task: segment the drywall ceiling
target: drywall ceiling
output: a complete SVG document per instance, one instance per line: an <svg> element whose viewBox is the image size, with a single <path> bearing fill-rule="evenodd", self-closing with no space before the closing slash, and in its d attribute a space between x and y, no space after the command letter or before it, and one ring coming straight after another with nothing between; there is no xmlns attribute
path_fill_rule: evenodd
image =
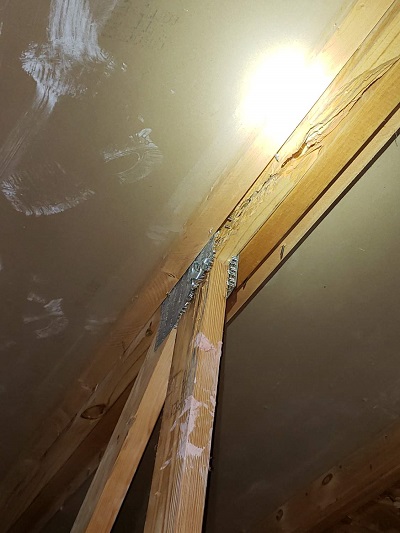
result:
<svg viewBox="0 0 400 533"><path fill-rule="evenodd" d="M116 318L164 253L187 219L218 177L237 157L247 140L237 118L244 76L253 60L272 46L297 41L310 50L319 50L352 1L326 0L228 2L92 0L39 0L33 3L22 0L0 0L0 53L2 113L0 127L0 301L2 320L0 328L0 428L9 436L0 442L0 474L15 458L32 432L49 415ZM279 68L270 77L279 76Z"/></svg>

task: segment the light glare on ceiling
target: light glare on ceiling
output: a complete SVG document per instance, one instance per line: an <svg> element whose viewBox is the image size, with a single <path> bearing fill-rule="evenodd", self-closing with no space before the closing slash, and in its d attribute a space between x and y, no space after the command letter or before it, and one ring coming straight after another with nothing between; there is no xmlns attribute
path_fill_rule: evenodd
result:
<svg viewBox="0 0 400 533"><path fill-rule="evenodd" d="M330 80L323 64L316 61L309 61L305 50L298 45L278 49L271 51L260 59L247 77L244 86L244 95L240 112L242 123L247 126L261 129L269 141L275 144L283 143L309 110L328 85Z"/></svg>

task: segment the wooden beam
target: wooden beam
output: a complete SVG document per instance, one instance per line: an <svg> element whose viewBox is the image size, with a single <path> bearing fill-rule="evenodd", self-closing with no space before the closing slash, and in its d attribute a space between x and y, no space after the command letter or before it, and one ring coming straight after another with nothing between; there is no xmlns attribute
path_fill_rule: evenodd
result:
<svg viewBox="0 0 400 533"><path fill-rule="evenodd" d="M155 346L155 338L151 346L113 433L107 448L71 531L75 533L106 533L110 532L159 416L165 399L170 371L176 332L174 329L156 351Z"/></svg>
<svg viewBox="0 0 400 533"><path fill-rule="evenodd" d="M239 285L264 259L264 248L281 236L288 232L325 190L340 174L399 105L400 51L400 12L398 4L394 4L371 33L279 152L277 159L272 160L228 219L219 235L220 257L226 259L241 252L254 237L257 244L252 246L251 253L241 254L239 274Z"/></svg>
<svg viewBox="0 0 400 533"><path fill-rule="evenodd" d="M400 479L400 462L399 458L400 440L400 425L398 422L365 447L356 452L348 458L325 473L279 508L256 527L250 531L254 532L285 533L299 533L323 531L338 522L349 513L380 494Z"/></svg>
<svg viewBox="0 0 400 533"><path fill-rule="evenodd" d="M179 323L167 397L163 413L162 424L156 458L145 528L145 533L164 532L201 532L208 474L211 443L225 316L227 265L216 261L204 285L200 287L193 303Z"/></svg>
<svg viewBox="0 0 400 533"><path fill-rule="evenodd" d="M82 418L84 413L101 415L96 407L108 409L118 396L113 393L115 384L120 382L119 395L124 388L126 367L132 369L129 379L139 370L135 366L137 351L132 347L140 331L147 331L145 323L158 307L168 291L186 269L209 238L209 230L218 228L268 162L279 147L271 146L266 150L261 136L248 139L236 161L218 180L214 188L188 223L183 234L174 245L169 253L122 315L106 340L102 342L91 361L75 384L71 388L66 398L52 416L46 420L46 427L40 429L27 446L27 450L2 481L0 489L0 510L6 527L15 522L68 460L83 441L96 423L97 419ZM358 0L348 16L319 55L330 69L332 79L349 59L386 11L396 0L380 0L369 2ZM360 60L360 65L352 64L355 71L370 60L369 56ZM97 390L99 397L94 397Z"/></svg>
<svg viewBox="0 0 400 533"><path fill-rule="evenodd" d="M260 250L265 257L259 267L232 294L227 303L227 321L232 320L268 279L282 264L309 232L315 228L325 214L359 177L365 169L379 152L390 140L400 128L400 109L388 119L356 158L351 162L331 185L294 226L288 233L280 232L275 233L276 238L272 244L265 243ZM242 254L252 254L252 248L260 246L257 237L248 244Z"/></svg>
<svg viewBox="0 0 400 533"><path fill-rule="evenodd" d="M359 531L367 533L369 531L373 532L382 531L382 527L386 531L400 531L400 521L399 506L400 500L399 496L400 490L400 483L398 483L383 492L378 498L374 499L361 507L348 513L339 524L330 529L330 533L355 533Z"/></svg>

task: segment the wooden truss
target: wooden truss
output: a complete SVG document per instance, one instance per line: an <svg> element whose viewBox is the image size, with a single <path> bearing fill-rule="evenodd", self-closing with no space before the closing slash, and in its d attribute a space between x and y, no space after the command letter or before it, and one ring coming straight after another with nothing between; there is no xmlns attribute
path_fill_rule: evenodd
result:
<svg viewBox="0 0 400 533"><path fill-rule="evenodd" d="M28 453L4 481L0 505L4 530L35 532L96 468L103 451L101 462L73 528L74 532L109 532L112 526L163 405L163 417L145 529L146 532L201 532L224 323L234 317L332 205L351 185L399 129L400 60L400 12L398 0L376 0L367 2L357 1L344 22L320 54L332 70L332 83L281 148L272 146L267 154L257 137L238 158L234 168L222 177L186 228L184 233L129 307L65 401L48 423L50 430L35 438ZM282 507L260 527L260 531L308 531L324 517L339 517L357 498L359 482L363 485L362 498L374 495L377 489L373 474L381 480L392 480L393 473L400 475L395 445L386 447L389 456L374 469L369 469L371 449L347 469L332 471L310 488L308 500L301 494ZM156 350L155 343L162 301L209 239L210 228L219 229L214 265L178 326ZM226 302L227 265L230 257L240 254L238 286ZM320 491L330 492L321 505ZM331 473L334 481L324 484ZM399 442L398 427L393 440Z"/></svg>

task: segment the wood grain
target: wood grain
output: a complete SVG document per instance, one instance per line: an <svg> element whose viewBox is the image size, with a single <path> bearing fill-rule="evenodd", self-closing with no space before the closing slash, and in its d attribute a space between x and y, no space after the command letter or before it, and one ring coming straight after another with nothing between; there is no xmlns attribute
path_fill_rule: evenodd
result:
<svg viewBox="0 0 400 533"><path fill-rule="evenodd" d="M225 316L227 265L216 261L203 286L199 289L194 301L179 323L167 397L164 409L145 527L145 532L200 532L202 527L216 398Z"/></svg>
<svg viewBox="0 0 400 533"><path fill-rule="evenodd" d="M272 232L275 236L273 243L267 242L262 244L264 259L258 268L232 294L227 303L227 320L231 321L283 262L295 249L302 240L318 223L324 215L360 175L378 153L395 134L400 129L400 111L397 111L377 132L361 152L319 198L309 210L296 223L286 235L284 229L280 228L281 231ZM248 246L251 255L253 246L260 246L251 240ZM247 248L242 252L242 256L248 252Z"/></svg>
<svg viewBox="0 0 400 533"><path fill-rule="evenodd" d="M370 501L366 504L348 513L346 517L337 525L326 530L326 533L357 533L358 531L367 532L395 532L400 531L400 496L400 484L398 483L388 489L378 497Z"/></svg>
<svg viewBox="0 0 400 533"><path fill-rule="evenodd" d="M112 527L143 454L160 413L165 400L176 333L174 329L156 351L155 346L156 338L150 347L130 395L125 405L95 476L86 496L72 529L72 533L90 532L97 533L105 533L111 531Z"/></svg>
<svg viewBox="0 0 400 533"><path fill-rule="evenodd" d="M400 424L396 423L372 442L326 472L307 487L284 504L257 526L253 528L251 532L286 533L299 533L324 531L335 524L347 515L392 486L400 477L400 463L398 453L400 445Z"/></svg>
<svg viewBox="0 0 400 533"><path fill-rule="evenodd" d="M242 283L264 258L265 241L271 242L276 239L275 235L270 236L271 230L280 229L276 221L263 228L264 224L273 216L282 219L283 213L288 214L285 232L289 229L364 146L399 104L398 80L400 49L400 12L398 4L394 4L382 19L292 135L279 151L279 160L272 160L233 212L219 234L219 254L223 260L241 252L253 238L253 246L241 255L238 284Z"/></svg>

